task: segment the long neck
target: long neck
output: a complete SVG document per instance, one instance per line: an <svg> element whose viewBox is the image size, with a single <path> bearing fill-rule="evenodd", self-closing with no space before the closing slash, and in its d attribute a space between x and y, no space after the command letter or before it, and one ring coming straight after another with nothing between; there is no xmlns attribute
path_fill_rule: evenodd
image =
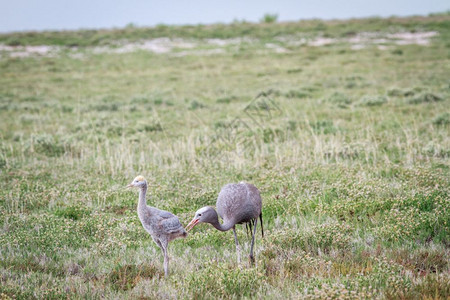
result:
<svg viewBox="0 0 450 300"><path fill-rule="evenodd" d="M227 231L231 229L235 224L234 223L229 221L222 224L219 222L217 214L216 215L215 219L211 222L209 223L217 229L221 231Z"/></svg>
<svg viewBox="0 0 450 300"><path fill-rule="evenodd" d="M144 185L141 189L140 187L139 198L138 207L146 207L146 199L147 185Z"/></svg>

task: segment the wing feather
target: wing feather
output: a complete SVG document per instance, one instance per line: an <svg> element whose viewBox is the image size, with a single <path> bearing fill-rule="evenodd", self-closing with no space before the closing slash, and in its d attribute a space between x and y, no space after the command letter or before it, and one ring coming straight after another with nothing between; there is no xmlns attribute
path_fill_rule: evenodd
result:
<svg viewBox="0 0 450 300"><path fill-rule="evenodd" d="M181 229L183 228L178 218L179 217L174 216L173 217L164 219L161 222L161 224L166 232L171 233L177 232Z"/></svg>

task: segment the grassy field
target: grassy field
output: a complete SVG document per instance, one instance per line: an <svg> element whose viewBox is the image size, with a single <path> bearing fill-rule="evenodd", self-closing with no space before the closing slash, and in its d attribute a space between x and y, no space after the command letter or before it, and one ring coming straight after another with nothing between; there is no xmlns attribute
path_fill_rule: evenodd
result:
<svg viewBox="0 0 450 300"><path fill-rule="evenodd" d="M315 298L447 299L450 295L450 18L449 14L424 17L262 24L239 22L228 25L140 28L88 31L0 34L0 137L0 299L65 298L234 298ZM186 239L178 239L169 245L171 276L164 279L161 253L139 222L136 211L138 194L123 187L140 173L149 181L148 204L177 214L185 226L200 206L214 205L221 186L230 182L251 181L262 193L265 238L256 237L256 265L251 267L246 259L237 266L232 232L221 233L208 225L198 225ZM244 250L248 254L250 239L241 226L237 232Z"/></svg>

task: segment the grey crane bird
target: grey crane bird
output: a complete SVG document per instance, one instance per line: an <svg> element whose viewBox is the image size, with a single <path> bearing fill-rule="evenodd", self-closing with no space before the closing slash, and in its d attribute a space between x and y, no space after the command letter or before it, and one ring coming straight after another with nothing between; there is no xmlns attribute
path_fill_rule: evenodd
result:
<svg viewBox="0 0 450 300"><path fill-rule="evenodd" d="M139 194L139 200L137 210L139 218L144 228L152 237L154 241L161 249L164 255L164 268L165 276L167 277L169 273L168 263L169 265L168 248L169 242L180 237L186 237L187 233L181 224L177 216L167 211L161 210L154 207L148 206L146 202L147 182L143 176L138 176L126 187L135 187L140 189Z"/></svg>
<svg viewBox="0 0 450 300"><path fill-rule="evenodd" d="M223 231L227 231L233 229L237 253L238 264L240 261L240 255L239 244L236 233L235 224L246 224L252 234L251 248L249 257L252 264L254 261L253 250L257 225L259 216L261 224L262 237L264 236L262 214L262 201L259 191L254 185L244 182L227 184L220 191L216 204L217 212L213 207L207 206L200 209L195 213L195 216L190 223L186 226L186 231L190 230L199 223L209 223L218 230ZM219 223L218 215L223 219L223 224ZM252 225L255 227L252 233Z"/></svg>

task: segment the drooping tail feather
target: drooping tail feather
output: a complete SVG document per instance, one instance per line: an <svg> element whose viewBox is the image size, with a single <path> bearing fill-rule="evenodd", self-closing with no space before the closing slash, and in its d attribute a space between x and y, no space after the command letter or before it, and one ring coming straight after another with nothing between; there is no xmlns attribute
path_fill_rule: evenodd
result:
<svg viewBox="0 0 450 300"><path fill-rule="evenodd" d="M262 237L264 238L263 222L262 213L262 211L259 216L260 220L261 226Z"/></svg>

